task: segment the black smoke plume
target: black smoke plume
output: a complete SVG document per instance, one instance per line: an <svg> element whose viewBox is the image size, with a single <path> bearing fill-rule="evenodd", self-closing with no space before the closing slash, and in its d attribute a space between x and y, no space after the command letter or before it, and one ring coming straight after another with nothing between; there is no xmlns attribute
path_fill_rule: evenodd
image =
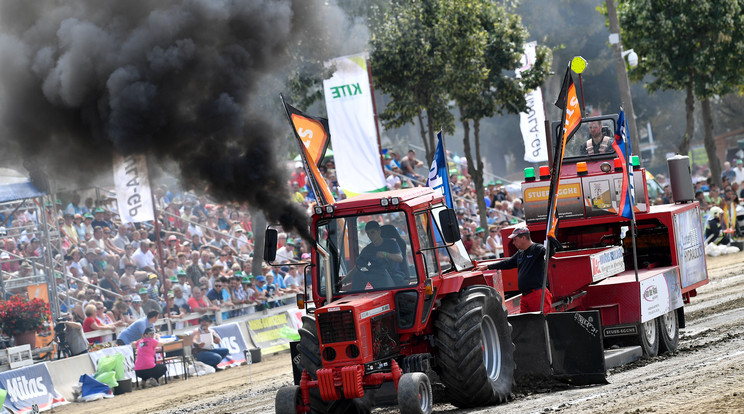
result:
<svg viewBox="0 0 744 414"><path fill-rule="evenodd" d="M288 135L288 125L275 122L283 113L277 97L283 85L275 79L286 79L295 61L319 61L346 52L339 43L350 36L340 33L351 28L342 12L333 5L313 0L157 0L103 0L49 1L5 0L0 3L0 142L6 154L31 161L56 179L83 182L81 178L110 173L113 151L125 155L142 152L161 162L174 161L179 166L182 185L187 188L207 188L212 195L224 201L244 201L262 210L270 222L280 222L287 230L296 229L308 238L306 214L289 202L285 173L276 154L277 142ZM265 85L278 85L277 90L267 91Z"/></svg>

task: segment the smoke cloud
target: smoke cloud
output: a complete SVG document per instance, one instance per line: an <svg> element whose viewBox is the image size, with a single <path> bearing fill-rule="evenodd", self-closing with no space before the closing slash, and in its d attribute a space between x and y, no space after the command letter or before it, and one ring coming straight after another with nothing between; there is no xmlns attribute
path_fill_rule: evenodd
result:
<svg viewBox="0 0 744 414"><path fill-rule="evenodd" d="M85 177L111 173L112 152L123 154L146 153L153 160L177 163L184 188L207 188L214 197L226 201L244 201L262 210L270 222L279 222L287 229L297 229L307 238L306 215L290 202L283 165L276 155L277 142L287 136L289 129L277 100L291 69L342 54L361 50L359 41L349 47L350 32L361 33L335 5L313 0L186 0L182 1L106 0L49 1L3 0L0 4L0 143L6 151L42 167L51 177L82 183Z"/></svg>

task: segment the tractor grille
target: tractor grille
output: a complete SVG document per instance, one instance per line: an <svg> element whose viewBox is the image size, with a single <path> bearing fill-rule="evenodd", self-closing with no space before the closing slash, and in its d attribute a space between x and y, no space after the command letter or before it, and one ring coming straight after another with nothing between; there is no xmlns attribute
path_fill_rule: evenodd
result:
<svg viewBox="0 0 744 414"><path fill-rule="evenodd" d="M399 353L399 339L396 327L395 312L389 312L371 319L371 327L373 342L373 356L374 360L379 360Z"/></svg>
<svg viewBox="0 0 744 414"><path fill-rule="evenodd" d="M318 324L321 341L325 344L352 341L357 340L353 314L353 310L340 311L324 313L317 315Z"/></svg>

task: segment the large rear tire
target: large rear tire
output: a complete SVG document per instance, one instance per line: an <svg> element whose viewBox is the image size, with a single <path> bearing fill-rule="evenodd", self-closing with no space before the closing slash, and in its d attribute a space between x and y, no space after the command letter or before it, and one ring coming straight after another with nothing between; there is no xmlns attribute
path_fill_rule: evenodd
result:
<svg viewBox="0 0 744 414"><path fill-rule="evenodd" d="M294 385L292 386L286 386L279 389L275 398L275 414L298 414L297 406L302 404L301 392L299 386Z"/></svg>
<svg viewBox="0 0 744 414"><path fill-rule="evenodd" d="M507 319L507 311L495 289L487 286L473 286L443 298L435 323L435 335L438 352L438 373L445 387L445 391L451 403L459 407L475 407L505 402L509 398L514 382L514 347L511 337L511 327Z"/></svg>
<svg viewBox="0 0 744 414"><path fill-rule="evenodd" d="M403 374L399 380L398 387L398 403L401 414L431 414L433 406L433 396L431 384L427 375L419 372Z"/></svg>
<svg viewBox="0 0 744 414"><path fill-rule="evenodd" d="M660 333L659 353L663 353L667 352L672 353L677 350L679 343L679 327L676 310L672 310L658 318L657 319L658 323L657 327Z"/></svg>
<svg viewBox="0 0 744 414"><path fill-rule="evenodd" d="M322 367L322 363L320 354L319 341L316 322L311 316L302 316L303 325L299 330L300 338L300 342L297 347L300 357L300 365L306 370L313 380L317 380L316 371ZM372 403L369 397L369 390L364 397L352 400L344 399L336 401L323 401L317 388L312 388L310 391L310 407L312 413L322 414L329 413L333 414L352 413L368 413L371 411Z"/></svg>
<svg viewBox="0 0 744 414"><path fill-rule="evenodd" d="M638 342L642 349L644 358L651 358L658 355L659 347L659 331L656 319L653 319L639 325Z"/></svg>

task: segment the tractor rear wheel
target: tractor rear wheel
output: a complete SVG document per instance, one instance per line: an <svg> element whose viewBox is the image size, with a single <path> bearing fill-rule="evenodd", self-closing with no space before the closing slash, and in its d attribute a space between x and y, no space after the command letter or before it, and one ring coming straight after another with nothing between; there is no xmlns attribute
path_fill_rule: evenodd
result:
<svg viewBox="0 0 744 414"><path fill-rule="evenodd" d="M657 329L657 322L655 318L644 323L639 324L638 342L642 349L644 358L650 358L658 355L659 347L659 329Z"/></svg>
<svg viewBox="0 0 744 414"><path fill-rule="evenodd" d="M431 384L427 375L419 372L403 374L399 380L398 387L398 403L401 414L431 414L433 406L433 396Z"/></svg>
<svg viewBox="0 0 744 414"><path fill-rule="evenodd" d="M659 353L667 352L671 353L677 350L679 343L679 328L676 310L672 310L658 318L658 329L660 333Z"/></svg>
<svg viewBox="0 0 744 414"><path fill-rule="evenodd" d="M435 323L435 335L438 352L438 373L445 386L445 391L451 403L459 407L473 407L505 402L509 398L514 382L514 347L511 337L511 327L507 319L507 312L497 291L491 287L482 285L465 288L458 293L449 295L443 299Z"/></svg>
<svg viewBox="0 0 744 414"><path fill-rule="evenodd" d="M301 391L299 386L294 385L292 386L286 386L279 389L275 398L275 414L298 414L297 406L302 404Z"/></svg>
<svg viewBox="0 0 744 414"><path fill-rule="evenodd" d="M322 363L320 354L319 339L316 322L311 316L302 316L302 326L299 330L300 338L300 342L297 347L300 357L300 365L306 370L313 380L317 380L316 371L322 367ZM370 391L367 391L364 397L352 400L344 399L336 401L323 401L317 388L312 388L310 391L310 403L311 413L323 414L326 413L370 413L372 404L369 397Z"/></svg>

